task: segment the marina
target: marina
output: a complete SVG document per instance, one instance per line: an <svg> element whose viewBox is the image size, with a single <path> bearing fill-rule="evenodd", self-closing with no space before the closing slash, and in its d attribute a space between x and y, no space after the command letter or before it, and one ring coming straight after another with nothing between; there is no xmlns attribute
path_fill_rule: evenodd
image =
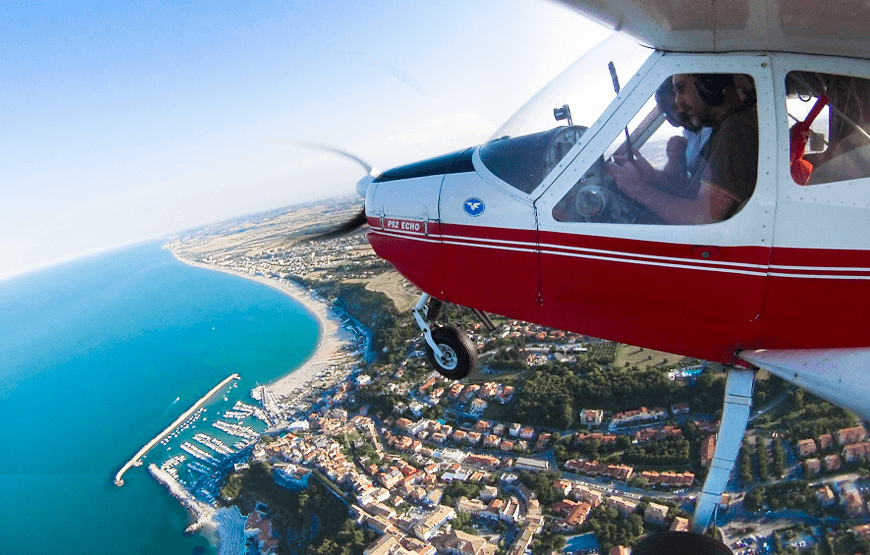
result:
<svg viewBox="0 0 870 555"><path fill-rule="evenodd" d="M222 455L230 455L235 451L221 441L206 434L201 432L194 435L194 440L203 445Z"/></svg>
<svg viewBox="0 0 870 555"><path fill-rule="evenodd" d="M201 449L190 443L185 441L180 446L180 448L194 457L210 464L216 465L219 461L214 457Z"/></svg>
<svg viewBox="0 0 870 555"><path fill-rule="evenodd" d="M115 476L114 483L119 487L124 486L123 475L131 466L140 466L142 457L153 447L166 437L170 435L214 395L227 384L234 380L240 380L239 374L235 373L224 379L201 398L190 408L181 415L171 424L135 454L133 458L124 465Z"/></svg>
<svg viewBox="0 0 870 555"><path fill-rule="evenodd" d="M228 419L232 419L241 420L248 417L250 413L232 410L224 411L223 418Z"/></svg>
<svg viewBox="0 0 870 555"><path fill-rule="evenodd" d="M210 468L197 461L190 461L187 465L190 469L202 474L210 474L214 470Z"/></svg>
<svg viewBox="0 0 870 555"><path fill-rule="evenodd" d="M217 420L212 423L213 427L230 435L250 440L258 438L260 434L250 427L244 425L229 423L221 420Z"/></svg>

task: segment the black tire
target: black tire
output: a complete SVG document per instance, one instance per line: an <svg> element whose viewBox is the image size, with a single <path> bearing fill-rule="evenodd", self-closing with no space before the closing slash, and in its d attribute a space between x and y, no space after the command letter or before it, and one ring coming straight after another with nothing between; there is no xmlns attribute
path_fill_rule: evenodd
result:
<svg viewBox="0 0 870 555"><path fill-rule="evenodd" d="M466 335L458 329L453 327L440 327L432 329L431 333L434 341L446 356L446 361L438 361L432 349L426 342L425 349L428 358L433 367L444 377L453 380L461 379L467 376L478 361L477 352Z"/></svg>

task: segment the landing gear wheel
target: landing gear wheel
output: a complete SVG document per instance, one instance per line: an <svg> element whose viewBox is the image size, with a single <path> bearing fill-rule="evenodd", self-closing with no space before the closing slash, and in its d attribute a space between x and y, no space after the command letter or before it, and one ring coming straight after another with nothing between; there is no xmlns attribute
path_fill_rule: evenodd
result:
<svg viewBox="0 0 870 555"><path fill-rule="evenodd" d="M445 356L439 361L432 349L427 343L425 349L430 362L440 374L446 378L453 380L461 379L467 376L471 370L477 363L478 359L476 351L467 336L457 328L449 327L439 327L432 330L431 334L435 343Z"/></svg>

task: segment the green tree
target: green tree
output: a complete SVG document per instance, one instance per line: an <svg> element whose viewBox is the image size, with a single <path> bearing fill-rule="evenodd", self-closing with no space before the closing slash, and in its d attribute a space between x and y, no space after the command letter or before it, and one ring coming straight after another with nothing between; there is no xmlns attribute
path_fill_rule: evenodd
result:
<svg viewBox="0 0 870 555"><path fill-rule="evenodd" d="M531 551L536 555L543 555L551 552L552 551L561 551L564 547L566 543L565 536L547 530L537 536L536 537L532 544Z"/></svg>
<svg viewBox="0 0 870 555"><path fill-rule="evenodd" d="M767 451L765 444L762 438L758 438L756 442L756 465L758 472L758 480L765 481L768 477L770 472Z"/></svg>
<svg viewBox="0 0 870 555"><path fill-rule="evenodd" d="M455 518L451 520L450 524L453 528L467 533L477 535L471 523L471 516L466 512L462 511L458 511Z"/></svg>
<svg viewBox="0 0 870 555"><path fill-rule="evenodd" d="M754 477L751 459L751 447L748 441L744 438L740 453L740 476L742 481L746 483L750 483L754 481Z"/></svg>
<svg viewBox="0 0 870 555"><path fill-rule="evenodd" d="M785 454L783 444L781 438L777 438L773 440L772 448L773 470L774 474L781 479L785 473Z"/></svg>
<svg viewBox="0 0 870 555"><path fill-rule="evenodd" d="M764 486L756 486L749 491L744 497L743 504L748 511L755 512L761 509L765 490Z"/></svg>

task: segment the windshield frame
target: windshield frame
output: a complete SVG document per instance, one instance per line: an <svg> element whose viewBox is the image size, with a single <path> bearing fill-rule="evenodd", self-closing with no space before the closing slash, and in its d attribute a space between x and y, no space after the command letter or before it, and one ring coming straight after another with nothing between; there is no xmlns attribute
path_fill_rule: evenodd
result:
<svg viewBox="0 0 870 555"><path fill-rule="evenodd" d="M477 148L474 157L475 168L488 181L502 189L511 191L513 196L535 199L562 172L603 122L610 118L621 101L631 92L639 76L644 75L661 54L615 32L586 52L524 104L488 141ZM562 102L568 98L566 91L572 91L571 96L575 100L585 100L573 103L575 126L589 127L569 151L564 155L559 163L533 187L524 189L506 181L485 164L487 148L500 142L507 137L511 140L519 140L537 134L553 134L558 129L567 129L567 121L557 121L552 114L554 99ZM615 94L606 60L614 60L616 71L625 82L619 95ZM584 101L592 96L595 101ZM594 81L594 86L587 83Z"/></svg>
<svg viewBox="0 0 870 555"><path fill-rule="evenodd" d="M663 56L662 52L652 51L650 55L639 69L634 73L629 81L621 88L620 93L613 98L607 107L554 169L531 194L536 201L551 189L553 184L562 181L568 186L568 180L562 180L565 170L571 167L576 170L587 171L603 152L598 152L594 155L590 152L586 152L578 161L577 159L590 143L596 139L600 132L620 111L626 110L636 114L648 100L638 95L631 95L634 91ZM581 172L562 193L566 193L580 177ZM564 185L559 184L556 188L560 188Z"/></svg>

